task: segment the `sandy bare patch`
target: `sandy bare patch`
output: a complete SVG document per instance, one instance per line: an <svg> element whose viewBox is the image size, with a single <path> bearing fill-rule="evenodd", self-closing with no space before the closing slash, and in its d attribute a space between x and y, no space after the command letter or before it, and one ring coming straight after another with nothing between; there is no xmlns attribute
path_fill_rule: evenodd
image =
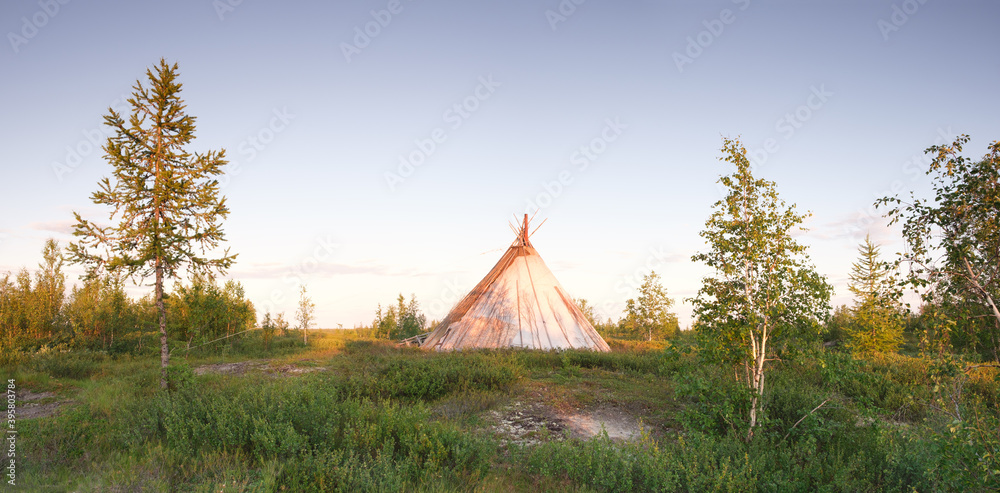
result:
<svg viewBox="0 0 1000 493"><path fill-rule="evenodd" d="M196 375L202 375L210 373L226 375L241 375L251 372L258 372L265 373L276 376L281 375L295 375L325 370L327 368L318 366L314 367L301 367L290 364L271 366L267 360L251 360L234 363L226 363L203 365L198 367L193 370Z"/></svg>
<svg viewBox="0 0 1000 493"><path fill-rule="evenodd" d="M49 392L44 392L36 393L29 390L22 390L17 392L17 399L22 402L38 401L39 400L56 397L55 393Z"/></svg>
<svg viewBox="0 0 1000 493"><path fill-rule="evenodd" d="M564 431L565 425L552 409L542 404L534 403L513 402L513 403L499 410L492 411L489 416L493 423L491 430L498 435L502 444L534 445L544 441L561 440L565 439Z"/></svg>
<svg viewBox="0 0 1000 493"><path fill-rule="evenodd" d="M21 390L17 392L17 403L16 414L17 418L24 419L42 418L54 415L64 406L73 402L70 400L59 400L58 396L51 392L44 392L36 393L29 390Z"/></svg>
<svg viewBox="0 0 1000 493"><path fill-rule="evenodd" d="M563 418L573 437L584 438L592 438L606 432L609 438L617 440L631 440L640 438L642 429L637 419L620 409L613 407L600 407L592 410L583 410L576 413L563 415Z"/></svg>
<svg viewBox="0 0 1000 493"><path fill-rule="evenodd" d="M302 374L326 370L326 367L300 367L288 364L275 367L271 367L266 369L269 373L286 374Z"/></svg>
<svg viewBox="0 0 1000 493"><path fill-rule="evenodd" d="M534 445L545 441L562 440L567 438L590 439L598 436L605 432L613 440L634 440L641 436L642 428L636 418L619 408L608 406L603 406L592 409L579 409L571 411L558 411L542 403L531 403L515 402L503 409L492 411L489 416L493 424L491 428L493 432L499 435L503 444L514 443L522 445Z"/></svg>
<svg viewBox="0 0 1000 493"><path fill-rule="evenodd" d="M264 360L251 360L242 362L230 363L226 363L203 365L196 368L192 371L197 375L202 375L210 373L226 375L242 375L250 371L258 371L268 364Z"/></svg>

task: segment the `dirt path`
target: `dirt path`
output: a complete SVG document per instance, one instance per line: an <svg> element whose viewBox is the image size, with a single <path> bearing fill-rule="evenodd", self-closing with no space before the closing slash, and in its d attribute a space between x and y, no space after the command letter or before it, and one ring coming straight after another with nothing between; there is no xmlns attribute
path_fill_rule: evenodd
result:
<svg viewBox="0 0 1000 493"><path fill-rule="evenodd" d="M326 368L320 366L302 367L291 364L271 365L270 360L250 360L246 361L230 363L209 364L196 367L193 371L196 375L202 375L212 373L226 375L242 375L251 372L258 372L265 373L276 376L301 374L326 370ZM311 360L303 360L300 362L311 362Z"/></svg>
<svg viewBox="0 0 1000 493"><path fill-rule="evenodd" d="M46 392L36 393L29 390L21 390L17 392L17 401L16 416L20 419L28 419L48 417L54 415L64 406L73 402L67 399L59 400L58 396L51 392Z"/></svg>
<svg viewBox="0 0 1000 493"><path fill-rule="evenodd" d="M209 373L228 375L240 375L250 372L259 372L274 376L287 376L325 370L325 367L301 367L290 364L271 365L269 360L252 360L244 362L212 364L199 366L193 370L196 375L203 375ZM75 402L74 400L62 398L53 392L35 392L25 389L17 390L17 401L16 415L18 419L28 419L43 418L55 415L64 407Z"/></svg>

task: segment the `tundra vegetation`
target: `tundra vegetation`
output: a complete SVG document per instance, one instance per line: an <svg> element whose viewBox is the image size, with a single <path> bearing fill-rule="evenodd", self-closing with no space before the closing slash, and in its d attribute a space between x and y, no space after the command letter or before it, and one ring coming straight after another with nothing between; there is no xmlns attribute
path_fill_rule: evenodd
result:
<svg viewBox="0 0 1000 493"><path fill-rule="evenodd" d="M315 304L302 286L294 331L283 313L258 313L239 282L213 276L231 265L234 256L200 254L220 246L225 206L214 185L224 154L188 155L179 148L194 127L176 96L175 68L160 63L147 89L138 84L129 123L113 111L106 120L119 131L106 148L118 185L104 180L94 202L116 206L117 226L102 227L78 217L78 241L69 247L68 258L88 265L88 276L71 284L62 269L67 254L54 239L44 243L38 268L0 275L0 369L17 387L17 482L26 491L590 491L1000 491L1000 321L997 274L1000 144L994 143L981 161L961 156L964 135L948 146L930 147L934 197L887 197L877 202L903 229L907 254L885 260L867 238L851 271L852 305L829 309L830 287L794 236L805 216L779 198L777 184L755 177L739 139L723 139L725 197L709 213L703 233L707 248L693 257L714 269L694 298L696 319L690 330L679 331L671 300L656 273L649 273L618 321L600 322L586 299L577 303L607 339L613 352L493 350L436 353L396 344L431 327L414 296L377 306L370 327L313 330ZM584 432L579 422L611 416L637 423L635 433ZM137 299L126 294L125 281L154 276L155 293ZM903 289L918 289L923 303L912 309L899 301ZM196 271L186 278L174 274L185 265ZM148 126L142 114L163 124Z"/></svg>

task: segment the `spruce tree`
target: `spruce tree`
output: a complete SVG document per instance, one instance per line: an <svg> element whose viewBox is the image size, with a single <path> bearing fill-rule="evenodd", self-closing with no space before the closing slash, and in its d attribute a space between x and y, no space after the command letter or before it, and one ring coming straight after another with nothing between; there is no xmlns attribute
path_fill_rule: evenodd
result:
<svg viewBox="0 0 1000 493"><path fill-rule="evenodd" d="M878 247L871 242L870 237L866 236L865 240L859 247L859 258L851 267L849 290L856 296L852 319L844 328L848 340L847 344L853 351L862 353L894 352L902 341L903 320L898 300L900 295L895 278L887 265L880 261Z"/></svg>
<svg viewBox="0 0 1000 493"><path fill-rule="evenodd" d="M110 207L110 226L101 226L74 213L77 223L73 234L80 239L68 247L70 261L86 265L91 276L101 271L126 274L138 282L153 276L161 344L161 388L167 388L166 371L169 360L166 315L164 303L164 281L176 278L185 268L188 273L221 273L230 267L237 255L228 252L212 252L225 240L221 222L229 213L224 197L220 197L217 179L226 163L224 150L193 154L185 148L195 139L195 117L188 115L180 94L177 64L169 65L162 58L156 68L147 70L148 86L139 81L134 85L127 119L112 108L103 120L114 131L103 148L106 158L113 167L112 179L104 178L99 182L99 190L91 195L93 203Z"/></svg>

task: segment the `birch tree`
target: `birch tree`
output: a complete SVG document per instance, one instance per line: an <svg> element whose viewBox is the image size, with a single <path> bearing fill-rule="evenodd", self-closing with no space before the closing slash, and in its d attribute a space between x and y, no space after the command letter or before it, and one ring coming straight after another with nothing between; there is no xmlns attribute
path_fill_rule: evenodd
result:
<svg viewBox="0 0 1000 493"><path fill-rule="evenodd" d="M311 299L306 293L306 286L302 285L300 288L300 298L296 315L296 318L299 324L299 329L302 330L304 343L308 345L308 330L313 323L315 317L314 316L315 305Z"/></svg>
<svg viewBox="0 0 1000 493"><path fill-rule="evenodd" d="M932 302L939 300L960 307L963 317L970 320L991 320L991 332L986 339L992 342L991 352L994 359L1000 361L1000 225L1000 142L994 141L988 147L988 153L978 161L962 156L963 147L969 140L969 135L959 135L951 145L934 145L925 151L933 157L926 174L932 178L933 199L917 197L911 190L908 201L897 196L878 199L876 206L888 209L886 215L892 224L901 223L907 248L897 261L910 267L906 283L911 287L922 288L925 301Z"/></svg>
<svg viewBox="0 0 1000 493"><path fill-rule="evenodd" d="M750 390L749 428L747 438L751 438L760 421L765 391L765 372L769 362L775 359L779 351L804 334L818 341L821 321L829 311L829 300L832 289L824 278L814 271L804 246L795 241L792 235L809 215L796 212L794 205L788 208L779 197L773 182L755 178L744 147L738 139L724 138L721 160L736 168L734 174L720 177L719 182L728 191L726 196L714 204L714 210L701 234L708 244L708 250L694 255L692 260L704 263L715 270L715 274L704 278L702 286L693 300L696 334L703 354L709 359L734 366L737 374Z"/></svg>
<svg viewBox="0 0 1000 493"><path fill-rule="evenodd" d="M635 299L626 300L625 317L621 320L622 331L632 335L635 339L651 341L655 338L659 340L671 338L677 335L679 329L679 325L676 315L669 310L674 305L674 300L668 297L666 289L662 286L659 275L655 271L643 277L643 282L639 289L639 296Z"/></svg>
<svg viewBox="0 0 1000 493"><path fill-rule="evenodd" d="M195 138L195 117L188 115L180 94L182 86L178 81L178 67L161 59L156 68L147 70L148 86L137 80L129 100L130 112L127 118L110 108L104 119L113 132L104 146L105 157L113 167L112 178L103 178L91 199L96 204L109 207L108 226L83 218L77 212L74 235L79 239L68 247L70 261L87 265L89 276L101 271L130 276L137 284L152 276L161 343L161 388L167 388L166 374L169 358L164 290L165 281L176 278L186 267L187 273L225 272L237 257L227 251L215 252L225 237L220 223L229 213L224 197L220 197L217 179L226 163L224 150L192 153L185 149Z"/></svg>
<svg viewBox="0 0 1000 493"><path fill-rule="evenodd" d="M39 264L39 268L36 274L36 280L32 295L30 318L32 326L30 330L35 337L41 339L50 339L56 336L62 329L60 318L65 295L65 276L62 272L63 257L58 242L51 238L46 241L43 251L43 262Z"/></svg>

